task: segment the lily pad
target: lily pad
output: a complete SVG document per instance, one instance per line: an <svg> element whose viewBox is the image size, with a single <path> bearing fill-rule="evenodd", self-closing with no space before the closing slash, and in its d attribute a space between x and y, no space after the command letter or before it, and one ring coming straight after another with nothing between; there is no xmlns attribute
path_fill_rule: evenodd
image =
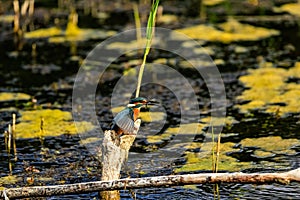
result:
<svg viewBox="0 0 300 200"><path fill-rule="evenodd" d="M229 43L237 41L255 41L272 36L281 34L278 30L270 29L259 27L254 26L246 24L243 24L232 18L226 22L218 25L216 27L208 25L199 25L176 30L194 39L204 40L209 41L214 41L226 43Z"/></svg>
<svg viewBox="0 0 300 200"><path fill-rule="evenodd" d="M58 110L45 109L45 110L21 111L20 114L21 114L20 123L16 125L16 134L18 138L32 138L39 137L54 136L58 136L64 134L72 134L83 133L94 129L94 126L89 122L81 121L83 122L77 122L75 126L71 113L69 112ZM43 119L43 126L41 131L41 122Z"/></svg>

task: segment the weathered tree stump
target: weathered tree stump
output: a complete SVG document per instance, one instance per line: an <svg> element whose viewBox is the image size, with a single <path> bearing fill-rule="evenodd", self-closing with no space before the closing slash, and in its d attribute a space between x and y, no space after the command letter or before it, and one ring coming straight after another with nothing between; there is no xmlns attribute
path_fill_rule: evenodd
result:
<svg viewBox="0 0 300 200"><path fill-rule="evenodd" d="M102 156L102 175L101 180L103 181L116 180L120 178L120 173L122 166L126 161L128 157L129 150L135 139L141 123L140 119L135 121L136 132L131 135L125 135L119 136L116 132L112 130L108 130L104 132L104 137L101 150ZM99 196L103 199L117 200L121 198L118 190L112 191L101 191Z"/></svg>

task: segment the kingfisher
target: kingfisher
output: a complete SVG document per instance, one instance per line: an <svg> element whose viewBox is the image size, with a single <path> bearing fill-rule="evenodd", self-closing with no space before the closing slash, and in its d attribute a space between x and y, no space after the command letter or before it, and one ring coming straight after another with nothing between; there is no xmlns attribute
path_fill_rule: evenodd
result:
<svg viewBox="0 0 300 200"><path fill-rule="evenodd" d="M115 116L112 123L111 130L113 130L119 135L132 135L136 133L138 128L139 127L135 127L135 122L138 118L140 111L141 108L146 107L149 105L153 105L157 103L157 101L153 100L148 101L146 98L142 97L138 97L130 100L128 105L127 105L125 109L124 109Z"/></svg>

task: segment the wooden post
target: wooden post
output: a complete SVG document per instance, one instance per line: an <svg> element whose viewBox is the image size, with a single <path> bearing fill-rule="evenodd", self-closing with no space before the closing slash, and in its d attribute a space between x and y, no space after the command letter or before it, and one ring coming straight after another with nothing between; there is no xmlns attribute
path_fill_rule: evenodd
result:
<svg viewBox="0 0 300 200"><path fill-rule="evenodd" d="M141 123L140 119L135 121L136 132L131 135L126 135L120 136L112 130L108 130L104 132L104 137L102 145L102 174L101 181L118 180L120 177L120 173L122 166L126 161L128 157L129 150L135 139ZM103 199L108 200L108 199L113 200L120 200L120 195L118 190L113 191L101 191L99 196Z"/></svg>

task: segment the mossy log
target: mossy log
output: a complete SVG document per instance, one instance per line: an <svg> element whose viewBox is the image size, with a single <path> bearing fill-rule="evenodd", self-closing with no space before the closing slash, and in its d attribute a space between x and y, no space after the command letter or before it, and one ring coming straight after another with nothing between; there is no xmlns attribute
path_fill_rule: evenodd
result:
<svg viewBox="0 0 300 200"><path fill-rule="evenodd" d="M3 200L5 194L9 198L19 198L45 196L49 196L69 194L88 193L88 192L103 191L119 190L140 188L157 187L165 187L182 185L201 184L229 183L260 184L276 183L283 184L287 184L291 182L300 182L300 168L291 171L280 173L213 173L195 174L179 175L163 176L139 178L133 178L104 181L88 182L82 183L61 185L45 186L24 187L20 188L10 188L0 192L0 196Z"/></svg>

